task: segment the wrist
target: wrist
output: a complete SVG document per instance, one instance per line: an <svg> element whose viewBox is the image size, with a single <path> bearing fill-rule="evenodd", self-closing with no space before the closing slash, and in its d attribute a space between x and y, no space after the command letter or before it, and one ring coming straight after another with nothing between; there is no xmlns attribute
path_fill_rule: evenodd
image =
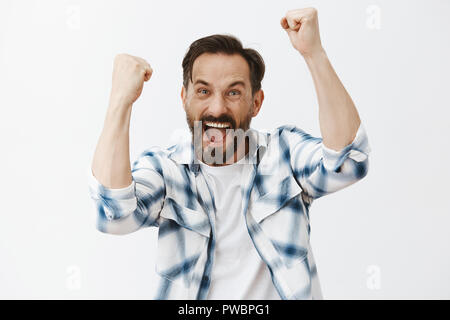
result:
<svg viewBox="0 0 450 320"><path fill-rule="evenodd" d="M327 59L327 56L325 50L322 48L324 47L321 47L317 49L308 53L306 53L302 54L303 57L308 65L313 64L319 61L323 61L323 59Z"/></svg>
<svg viewBox="0 0 450 320"><path fill-rule="evenodd" d="M132 104L120 99L110 99L109 105L107 110L106 117L107 121L112 121L110 122L121 124L119 125L129 124L129 123L131 116Z"/></svg>
<svg viewBox="0 0 450 320"><path fill-rule="evenodd" d="M109 109L119 110L123 110L125 111L132 108L132 103L131 103L126 99L122 98L118 96L115 96L111 94L109 102Z"/></svg>

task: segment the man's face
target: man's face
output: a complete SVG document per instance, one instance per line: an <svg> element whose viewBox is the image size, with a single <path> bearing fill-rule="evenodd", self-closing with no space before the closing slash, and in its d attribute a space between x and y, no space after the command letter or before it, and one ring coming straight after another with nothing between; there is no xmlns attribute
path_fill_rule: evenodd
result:
<svg viewBox="0 0 450 320"><path fill-rule="evenodd" d="M262 89L252 96L250 80L250 73L248 64L244 58L238 54L232 55L206 53L199 56L194 62L192 72L192 79L189 83L187 92L183 85L181 94L188 124L194 138L194 129L201 128L201 142L203 154L213 154L220 152L222 161L207 164L219 165L226 162L230 163L230 158L241 144L240 142L236 143L232 132L241 128L243 132L248 131L252 117L256 116L261 106L264 97Z"/></svg>

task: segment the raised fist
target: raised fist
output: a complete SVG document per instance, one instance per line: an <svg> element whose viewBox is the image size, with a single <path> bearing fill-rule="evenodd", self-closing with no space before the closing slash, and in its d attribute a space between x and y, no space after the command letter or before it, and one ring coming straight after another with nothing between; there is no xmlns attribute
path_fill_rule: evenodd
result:
<svg viewBox="0 0 450 320"><path fill-rule="evenodd" d="M151 65L141 58L126 54L119 54L115 57L114 62L112 80L111 101L126 106L131 106L139 97L142 91L144 82L149 80L153 72Z"/></svg>
<svg viewBox="0 0 450 320"><path fill-rule="evenodd" d="M313 56L316 52L320 52L323 50L320 38L317 9L313 8L306 8L302 9L289 10L283 18L280 21L281 26L287 33L294 48L300 52L304 56Z"/></svg>

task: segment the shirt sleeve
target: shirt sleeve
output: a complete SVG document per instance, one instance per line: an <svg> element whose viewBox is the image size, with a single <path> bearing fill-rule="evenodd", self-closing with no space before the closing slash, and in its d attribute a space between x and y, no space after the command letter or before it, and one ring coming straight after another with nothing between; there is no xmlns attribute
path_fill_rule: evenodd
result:
<svg viewBox="0 0 450 320"><path fill-rule="evenodd" d="M88 176L89 194L95 205L95 212L97 217L96 224L96 228L102 232L112 234L128 234L136 231L142 228L159 225L159 216L163 203L165 195L165 183L160 171L155 168L151 153L143 153L139 157L133 164L132 169L132 181L130 185L126 187L117 189L108 188L101 184L93 174L91 167L88 168Z"/></svg>
<svg viewBox="0 0 450 320"><path fill-rule="evenodd" d="M316 199L344 188L354 183L363 178L367 175L369 164L368 157L371 150L364 125L361 123L353 141L339 151L332 150L324 145L321 138L314 137L300 129L293 127L288 132L288 143L290 151L290 163L296 179L306 194L313 199Z"/></svg>

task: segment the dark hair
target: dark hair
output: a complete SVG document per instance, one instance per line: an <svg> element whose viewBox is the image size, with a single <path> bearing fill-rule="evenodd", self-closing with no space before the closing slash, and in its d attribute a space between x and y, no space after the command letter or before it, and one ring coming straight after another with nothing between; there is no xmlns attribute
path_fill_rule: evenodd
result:
<svg viewBox="0 0 450 320"><path fill-rule="evenodd" d="M216 34L198 39L191 44L182 61L183 73L183 84L186 89L188 88L189 80L192 81L192 70L194 62L202 53L222 53L230 55L237 54L241 55L248 62L250 73L250 79L252 90L252 96L261 88L261 82L264 76L265 70L265 64L263 58L256 50L249 48L243 48L241 41L232 35L222 34Z"/></svg>

